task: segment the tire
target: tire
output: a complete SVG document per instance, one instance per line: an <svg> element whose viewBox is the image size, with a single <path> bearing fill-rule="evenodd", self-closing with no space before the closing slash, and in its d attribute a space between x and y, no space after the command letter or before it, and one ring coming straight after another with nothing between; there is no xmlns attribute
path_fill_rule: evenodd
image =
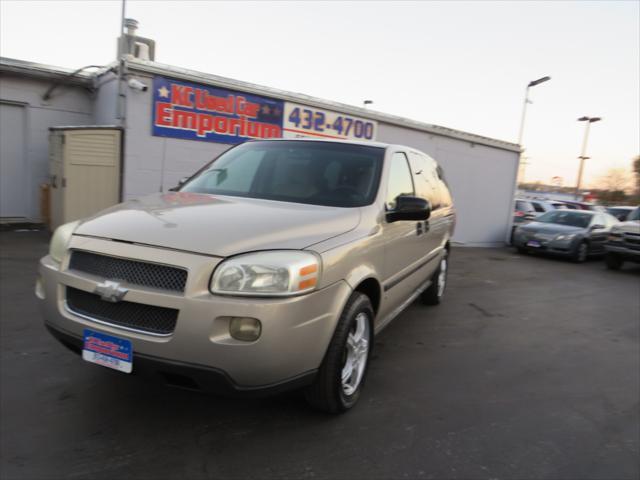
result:
<svg viewBox="0 0 640 480"><path fill-rule="evenodd" d="M432 283L421 295L421 300L424 305L437 305L441 303L446 287L448 271L448 265L449 253L446 249L445 254L442 258L438 267L432 278Z"/></svg>
<svg viewBox="0 0 640 480"><path fill-rule="evenodd" d="M619 270L622 266L625 260L621 256L610 252L605 255L605 263L607 268L611 270Z"/></svg>
<svg viewBox="0 0 640 480"><path fill-rule="evenodd" d="M588 245L586 241L582 241L577 244L573 252L572 256L572 260L576 263L583 263L587 260L588 254Z"/></svg>
<svg viewBox="0 0 640 480"><path fill-rule="evenodd" d="M374 312L369 298L362 293L354 292L344 308L322 363L314 381L305 391L305 396L309 404L315 408L328 413L342 413L352 408L358 401L366 378L371 348L373 344L373 326ZM342 375L349 375L344 381ZM350 362L351 368L347 367Z"/></svg>

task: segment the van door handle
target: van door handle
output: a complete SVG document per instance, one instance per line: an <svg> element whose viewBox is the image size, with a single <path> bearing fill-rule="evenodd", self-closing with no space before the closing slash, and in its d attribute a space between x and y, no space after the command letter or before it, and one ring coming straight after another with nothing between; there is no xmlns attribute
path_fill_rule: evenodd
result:
<svg viewBox="0 0 640 480"><path fill-rule="evenodd" d="M428 220L425 220L424 223L424 232L427 233L430 229L430 224Z"/></svg>
<svg viewBox="0 0 640 480"><path fill-rule="evenodd" d="M419 222L416 224L417 230L417 236L418 236L422 235L423 231L422 228L422 224L423 223Z"/></svg>

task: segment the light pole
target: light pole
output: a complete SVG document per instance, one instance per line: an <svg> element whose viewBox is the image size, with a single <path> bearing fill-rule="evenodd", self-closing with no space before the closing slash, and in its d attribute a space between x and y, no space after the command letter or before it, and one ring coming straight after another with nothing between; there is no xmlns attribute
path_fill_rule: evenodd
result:
<svg viewBox="0 0 640 480"><path fill-rule="evenodd" d="M370 105L374 103L373 100L368 100L368 99L363 101L363 108L365 108L366 109L368 105Z"/></svg>
<svg viewBox="0 0 640 480"><path fill-rule="evenodd" d="M601 117L592 117L582 116L577 121L586 122L585 134L584 135L581 154L578 158L580 159L575 195L575 199L578 200L580 192L582 180L583 171L584 167L584 161L589 158L586 154L587 143L591 124L601 120Z"/></svg>
<svg viewBox="0 0 640 480"><path fill-rule="evenodd" d="M530 82L529 83L526 88L519 132L518 139L518 144L520 147L520 156L521 156L519 164L520 165L519 180L524 182L524 164L521 162L523 150L522 145L525 122L527 109L527 104L532 103L529 97L529 92L530 88L538 85L547 81L552 78L548 76L546 76Z"/></svg>

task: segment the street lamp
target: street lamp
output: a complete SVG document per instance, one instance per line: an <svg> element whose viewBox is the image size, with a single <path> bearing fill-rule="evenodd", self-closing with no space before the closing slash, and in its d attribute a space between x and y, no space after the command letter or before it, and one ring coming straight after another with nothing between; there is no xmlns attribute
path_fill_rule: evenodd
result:
<svg viewBox="0 0 640 480"><path fill-rule="evenodd" d="M370 105L374 103L373 100L364 100L363 103L363 108L367 108L367 105Z"/></svg>
<svg viewBox="0 0 640 480"><path fill-rule="evenodd" d="M531 81L526 87L524 100L521 120L519 133L518 140L518 144L520 147L520 154L521 156L523 151L522 147L522 143L526 116L527 106L531 101L529 98L529 92L530 88L538 85L547 81L552 78L548 76L547 76ZM521 180L524 181L524 168L521 168ZM525 165L520 163L521 167Z"/></svg>
<svg viewBox="0 0 640 480"><path fill-rule="evenodd" d="M600 121L602 117L593 117L583 116L577 120L581 122L586 122L585 132L582 147L581 155L578 157L580 160L578 175L575 193L575 199L578 200L580 192L584 165L584 161L589 158L586 154L587 143L590 127L591 124Z"/></svg>

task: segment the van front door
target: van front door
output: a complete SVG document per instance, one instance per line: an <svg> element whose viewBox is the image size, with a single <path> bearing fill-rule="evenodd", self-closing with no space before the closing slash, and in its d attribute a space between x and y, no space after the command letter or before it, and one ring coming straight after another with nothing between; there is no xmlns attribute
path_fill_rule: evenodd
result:
<svg viewBox="0 0 640 480"><path fill-rule="evenodd" d="M383 287L385 299L385 311L380 312L379 318L383 318L390 312L408 298L424 280L416 270L416 265L421 255L421 237L424 225L423 221L401 221L389 222L385 219L382 224L384 243L384 272ZM395 152L391 158L387 177L385 211L391 211L395 209L397 198L404 195L415 196L415 190L407 156L402 152Z"/></svg>

